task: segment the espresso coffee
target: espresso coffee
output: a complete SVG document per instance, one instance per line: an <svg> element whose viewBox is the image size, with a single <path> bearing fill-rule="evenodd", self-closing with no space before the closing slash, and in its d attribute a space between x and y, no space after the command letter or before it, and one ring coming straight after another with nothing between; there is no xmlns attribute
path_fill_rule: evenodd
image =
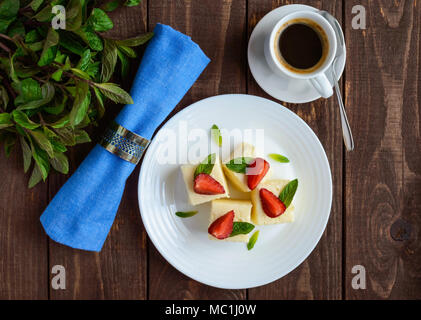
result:
<svg viewBox="0 0 421 320"><path fill-rule="evenodd" d="M329 50L329 46L325 32L316 22L308 19L296 19L290 21L280 28L275 41L275 51L277 54L278 60L287 68L292 71L299 73L309 73L314 71L323 64Z"/></svg>

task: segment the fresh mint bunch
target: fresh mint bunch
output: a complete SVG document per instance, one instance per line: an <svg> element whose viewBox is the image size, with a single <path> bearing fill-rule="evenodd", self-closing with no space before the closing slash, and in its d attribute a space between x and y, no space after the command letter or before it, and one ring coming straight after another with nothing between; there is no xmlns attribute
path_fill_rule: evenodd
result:
<svg viewBox="0 0 421 320"><path fill-rule="evenodd" d="M139 4L141 0L110 1L101 3L91 0L0 0L0 142L4 147L6 156L9 156L13 148L20 144L22 150L25 173L33 167L28 186L32 187L42 180L46 180L52 168L64 174L68 173L69 167L68 159L65 154L69 147L91 141L85 128L95 123L105 112L104 102L108 99L116 103L127 104L134 103L128 93L110 80L118 64L123 77L127 74L129 66L129 58L136 58L136 53L132 48L146 43L154 34L148 33L129 39L108 39L102 33L113 28L113 23L107 13L121 6L134 6ZM66 7L66 30L53 30L51 21L55 17L51 10L56 4Z"/></svg>

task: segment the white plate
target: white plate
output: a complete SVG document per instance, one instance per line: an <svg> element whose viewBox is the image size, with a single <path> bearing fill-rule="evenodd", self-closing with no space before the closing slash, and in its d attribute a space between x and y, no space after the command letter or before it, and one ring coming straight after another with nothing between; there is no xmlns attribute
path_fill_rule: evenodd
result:
<svg viewBox="0 0 421 320"><path fill-rule="evenodd" d="M272 72L265 59L264 52L264 42L267 34L271 32L276 23L286 15L296 11L305 10L316 12L320 10L310 6L294 4L295 5L285 5L273 10L264 16L258 23L250 36L248 48L248 61L251 72L255 80L264 91L275 98L285 102L296 103L307 103L319 99L321 96L307 80L295 79L281 76ZM341 77L345 66L346 58L346 51L341 60L340 58L336 64L335 69ZM333 84L331 73L328 69L327 74L329 81Z"/></svg>
<svg viewBox="0 0 421 320"><path fill-rule="evenodd" d="M198 281L215 287L231 289L249 288L266 284L282 277L298 266L311 252L318 242L326 226L330 213L332 197L332 186L330 168L324 149L314 133L303 120L286 108L272 101L255 96L234 94L217 96L202 100L179 112L163 126L151 143L144 158L139 179L138 191L139 203L143 223L152 242L165 259L182 273ZM180 130L187 124L188 130L206 130L207 136L199 142L206 145L210 138L209 130L214 123L222 129L264 129L264 154L279 153L287 156L291 160L290 164L281 164L270 161L274 178L299 179L299 186L294 200L296 220L292 224L268 226L256 226L256 230L260 230L260 236L253 250L248 251L244 243L236 243L212 241L208 239L207 231L209 215L209 204L197 207L199 212L195 217L185 219L177 217L174 212L192 209L187 202L185 187L180 172L179 163L162 165L158 161L167 154L165 143L165 132L172 130L177 133L177 144L186 140L181 135ZM198 141L189 142L189 147L197 147Z"/></svg>

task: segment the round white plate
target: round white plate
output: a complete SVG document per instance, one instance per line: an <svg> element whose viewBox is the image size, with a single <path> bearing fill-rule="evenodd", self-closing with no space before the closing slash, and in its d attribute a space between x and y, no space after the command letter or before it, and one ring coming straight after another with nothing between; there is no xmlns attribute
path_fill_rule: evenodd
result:
<svg viewBox="0 0 421 320"><path fill-rule="evenodd" d="M321 97L308 80L295 79L282 76L274 73L270 68L266 61L264 54L264 44L266 36L272 30L276 23L286 15L296 11L305 10L316 12L320 10L310 6L294 4L292 5L285 5L273 10L264 16L258 23L254 29L249 40L248 51L248 61L251 72L255 80L264 91L275 98L285 102L296 103L307 103L318 99ZM346 58L346 51L342 58L337 61L335 68L339 75L342 75L345 66ZM329 70L327 74L329 81L333 84L331 73Z"/></svg>
<svg viewBox="0 0 421 320"><path fill-rule="evenodd" d="M332 187L330 167L322 145L314 133L304 121L295 114L281 105L266 99L249 95L232 94L212 97L200 101L179 112L160 129L147 150L142 166L139 178L138 191L139 204L143 223L152 242L165 259L182 273L196 280L214 287L233 289L248 288L267 284L284 276L302 263L315 247L324 231L330 213L332 197ZM209 240L207 232L209 217L209 203L195 208L200 213L190 218L180 218L175 215L175 211L187 211L194 208L188 204L185 187L180 171L180 159L186 151L196 150L200 145L209 146L210 139L210 127L216 123L220 129L247 131L249 128L254 134L243 140L250 143L255 142L254 138L260 132L264 138L264 154L277 153L287 156L290 160L290 164L282 164L269 160L273 171L272 178L299 179L299 186L293 202L295 207L295 221L290 224L255 227L261 231L254 249L248 251L245 243L237 243ZM160 164L170 154L167 149L176 146L176 163L168 164ZM185 131L191 136L186 149L181 145L188 140ZM222 144L227 145L229 141L224 140ZM200 132L205 135L199 140Z"/></svg>

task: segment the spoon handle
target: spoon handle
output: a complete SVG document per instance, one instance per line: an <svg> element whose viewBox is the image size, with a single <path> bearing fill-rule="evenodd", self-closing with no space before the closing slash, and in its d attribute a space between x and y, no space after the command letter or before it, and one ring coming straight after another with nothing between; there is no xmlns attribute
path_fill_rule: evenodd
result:
<svg viewBox="0 0 421 320"><path fill-rule="evenodd" d="M347 117L340 90L334 69L333 67L332 69L332 73L335 89L335 90L340 108L340 112L342 128L343 137L345 146L347 151L351 151L354 150L354 143L352 134L350 126Z"/></svg>

